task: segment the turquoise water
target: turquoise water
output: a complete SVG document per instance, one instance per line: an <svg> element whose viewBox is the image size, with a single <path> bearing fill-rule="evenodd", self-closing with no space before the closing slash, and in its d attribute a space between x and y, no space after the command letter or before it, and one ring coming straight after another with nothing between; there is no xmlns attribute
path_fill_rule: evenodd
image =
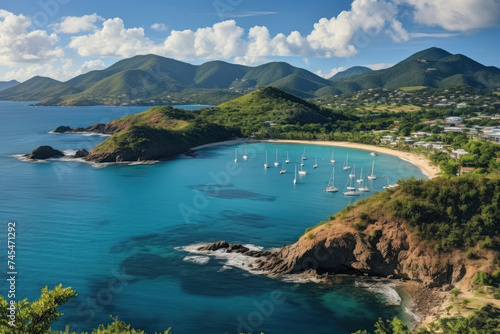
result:
<svg viewBox="0 0 500 334"><path fill-rule="evenodd" d="M402 306L386 306L387 298L361 287L351 278L324 284L286 282L253 274L238 268L240 260L202 257L196 258L179 248L197 243L221 240L270 248L292 243L309 227L369 193L357 198L345 198L341 193L348 178L341 166L348 152L350 164L367 171L375 158L375 172L380 178L368 184L372 192L402 177L424 177L418 168L398 158L382 154L374 158L367 151L335 148L337 193L323 193L332 170L330 162L332 147L306 145L308 175L299 177L297 185L293 185L293 168L305 149L303 145L279 144L256 144L214 147L200 150L197 157L180 156L176 159L152 165L114 165L103 168L71 161L36 163L22 161L11 156L28 152L41 145L50 145L58 149L91 148L105 138L98 136L47 133L60 125L85 126L142 111L146 107L28 107L26 102L0 102L0 216L2 221L0 263L6 263L6 233L8 221L17 221L17 298L38 298L41 287L62 284L77 291L79 296L61 308L65 315L52 327L60 329L70 325L72 330L88 330L109 319L111 314L151 333L173 326L175 333L235 333L242 332L291 333L349 333L361 328L371 328L378 317L390 317L403 314ZM282 163L288 150L292 162L283 176L278 168L263 169L266 150L272 166L277 148ZM0 294L6 296L7 286L3 279L0 284ZM250 157L244 162L241 156L246 148ZM239 163L234 163L235 148L239 153ZM319 168L311 168L317 155Z"/></svg>

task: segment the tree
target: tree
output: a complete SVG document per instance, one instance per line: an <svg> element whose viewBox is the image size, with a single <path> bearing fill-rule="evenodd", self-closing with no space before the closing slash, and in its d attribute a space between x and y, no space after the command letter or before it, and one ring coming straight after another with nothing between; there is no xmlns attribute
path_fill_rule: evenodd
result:
<svg viewBox="0 0 500 334"><path fill-rule="evenodd" d="M50 328L50 324L57 320L63 314L57 313L57 308L77 295L71 288L62 288L61 284L50 290L46 287L41 290L41 297L34 302L30 302L26 299L14 304L17 312L13 327L7 321L7 302L4 298L0 296L0 313L2 321L0 324L0 333L23 334L27 333L34 334L45 334Z"/></svg>

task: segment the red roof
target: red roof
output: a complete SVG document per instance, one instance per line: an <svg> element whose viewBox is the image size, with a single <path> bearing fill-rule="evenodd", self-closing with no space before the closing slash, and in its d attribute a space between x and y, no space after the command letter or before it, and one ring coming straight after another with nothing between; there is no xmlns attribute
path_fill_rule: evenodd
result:
<svg viewBox="0 0 500 334"><path fill-rule="evenodd" d="M472 171L476 169L473 167L461 167L460 170L463 171Z"/></svg>

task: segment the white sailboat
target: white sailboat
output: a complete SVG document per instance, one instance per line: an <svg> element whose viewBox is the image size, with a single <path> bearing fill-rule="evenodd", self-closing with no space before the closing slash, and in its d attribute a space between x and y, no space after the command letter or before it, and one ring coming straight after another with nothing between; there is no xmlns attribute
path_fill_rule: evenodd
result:
<svg viewBox="0 0 500 334"><path fill-rule="evenodd" d="M356 192L356 188L352 186L352 178L350 178L347 182L349 182L349 186L348 187L346 182L346 190L343 193L344 196L359 196L360 194L357 190Z"/></svg>
<svg viewBox="0 0 500 334"><path fill-rule="evenodd" d="M350 168L350 166L348 164L348 153L346 156L346 160L345 160L343 169L344 171L348 171Z"/></svg>
<svg viewBox="0 0 500 334"><path fill-rule="evenodd" d="M286 173L285 164L283 161L282 169L280 170L280 174L285 174Z"/></svg>
<svg viewBox="0 0 500 334"><path fill-rule="evenodd" d="M313 166L314 169L318 167L317 160L317 155L315 159L315 164Z"/></svg>
<svg viewBox="0 0 500 334"><path fill-rule="evenodd" d="M334 184L334 181L335 167L333 167L331 176L330 177L328 185L325 190L327 192L338 192L338 186L337 188Z"/></svg>
<svg viewBox="0 0 500 334"><path fill-rule="evenodd" d="M349 173L349 178L352 179L354 179L356 177L355 170L355 164L354 166L350 174Z"/></svg>
<svg viewBox="0 0 500 334"><path fill-rule="evenodd" d="M268 153L266 150L266 160L264 166L266 168L270 168L270 165L268 163Z"/></svg>
<svg viewBox="0 0 500 334"><path fill-rule="evenodd" d="M295 174L293 182L295 185L297 182L297 164L295 167Z"/></svg>
<svg viewBox="0 0 500 334"><path fill-rule="evenodd" d="M332 150L331 160L330 161L331 163L335 163L336 162L334 158L334 151Z"/></svg>
<svg viewBox="0 0 500 334"><path fill-rule="evenodd" d="M360 178L358 180L357 178L357 183L362 183L363 181L363 168L362 166L360 174Z"/></svg>
<svg viewBox="0 0 500 334"><path fill-rule="evenodd" d="M362 178L360 183L361 183L359 188L357 189L361 192L368 192L371 190L365 185L364 180L365 182L364 178Z"/></svg>
<svg viewBox="0 0 500 334"><path fill-rule="evenodd" d="M373 159L372 165L372 169L371 174L366 177L370 180L376 180L377 178L377 177L374 173L374 161Z"/></svg>
<svg viewBox="0 0 500 334"><path fill-rule="evenodd" d="M278 161L278 149L276 149L276 159L274 163L275 168L276 167L279 167L280 165Z"/></svg>
<svg viewBox="0 0 500 334"><path fill-rule="evenodd" d="M289 164L290 160L289 157L289 153L287 149L287 159L285 161L286 164Z"/></svg>
<svg viewBox="0 0 500 334"><path fill-rule="evenodd" d="M247 160L248 159L247 146L246 144L245 146L245 154L242 156L244 160Z"/></svg>
<svg viewBox="0 0 500 334"><path fill-rule="evenodd" d="M301 168L298 173L300 174L298 175L306 175L307 173L307 172L305 169L304 171L301 165Z"/></svg>
<svg viewBox="0 0 500 334"><path fill-rule="evenodd" d="M234 162L237 163L238 162L237 155L237 149L235 149L235 157Z"/></svg>
<svg viewBox="0 0 500 334"><path fill-rule="evenodd" d="M302 158L302 160L307 160L306 153L305 154L306 150L304 146L304 152Z"/></svg>

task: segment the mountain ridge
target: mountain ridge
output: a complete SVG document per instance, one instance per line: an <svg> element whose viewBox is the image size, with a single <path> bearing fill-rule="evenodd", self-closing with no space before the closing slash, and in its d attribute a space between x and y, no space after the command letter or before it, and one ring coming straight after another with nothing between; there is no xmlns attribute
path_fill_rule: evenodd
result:
<svg viewBox="0 0 500 334"><path fill-rule="evenodd" d="M373 71L365 67L356 66L342 72L327 80L307 70L293 66L285 62L272 62L253 67L230 63L218 60L195 65L173 59L151 54L139 55L119 61L107 68L82 74L64 82L45 77L36 76L24 82L0 91L0 100L40 100L42 105L88 105L133 103L174 104L179 102L186 103L218 104L232 98L266 86L273 86L303 98L309 98L348 93L371 88L397 88L411 86L445 87L459 85L465 85L481 88L493 89L500 88L500 69L493 66L485 66L464 55L451 53L442 49L434 47L416 53L387 69Z"/></svg>

